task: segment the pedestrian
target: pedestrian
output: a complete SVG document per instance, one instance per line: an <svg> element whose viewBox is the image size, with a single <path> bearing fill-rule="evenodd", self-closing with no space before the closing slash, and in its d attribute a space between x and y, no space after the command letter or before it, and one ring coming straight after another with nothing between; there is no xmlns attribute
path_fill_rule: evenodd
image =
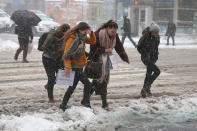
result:
<svg viewBox="0 0 197 131"><path fill-rule="evenodd" d="M93 32L88 24L84 22L80 22L80 23L68 31L65 36L65 42L63 47L64 49L64 56L63 54L65 69L65 75L68 76L70 75L71 71L75 71L73 86L69 86L66 92L65 93L62 103L60 105L60 110L61 108L64 112L67 107L67 104L69 100L69 99L77 86L78 82L81 81L84 85L83 98L81 102L81 103L83 106L91 108L90 102L89 97L90 99L90 92L91 84L89 80L83 71L83 67L87 64L87 58L85 52L85 43L90 44L95 44L96 42L96 38L94 32Z"/></svg>
<svg viewBox="0 0 197 131"><path fill-rule="evenodd" d="M46 85L45 84L45 89L47 89L49 101L49 103L53 103L55 102L53 94L53 90L55 83L56 78L56 74L59 68L62 68L62 63L61 65L62 59L61 61L63 53L62 48L64 37L64 33L71 27L67 24L64 24L60 26L55 30L52 30L48 33L46 38L42 46L43 51L42 60L44 66L48 79L48 81Z"/></svg>
<svg viewBox="0 0 197 131"><path fill-rule="evenodd" d="M175 36L176 30L176 26L173 22L169 22L168 25L166 33L167 39L167 44L165 45L169 45L169 40L171 36L173 43L174 46L175 44Z"/></svg>
<svg viewBox="0 0 197 131"><path fill-rule="evenodd" d="M18 35L19 47L16 51L14 58L15 60L19 60L18 59L19 54L23 51L23 61L21 62L25 63L28 63L29 61L27 60L28 44L31 43L32 43L33 39L33 34L31 25L29 25L26 23L16 26L15 31Z"/></svg>
<svg viewBox="0 0 197 131"><path fill-rule="evenodd" d="M160 70L155 63L158 59L159 52L158 51L158 47L160 42L159 31L160 30L158 25L154 24L151 25L151 26L147 28L143 31L143 35L140 39L138 43L138 47L137 48L139 52L141 55L141 59L144 64L145 65L147 70L146 72L146 76L144 82L143 89L142 87L141 94L143 98L144 98L148 96L152 96L151 89L150 91L151 86L155 79L159 76L160 72Z"/></svg>
<svg viewBox="0 0 197 131"><path fill-rule="evenodd" d="M121 29L123 30L122 40L122 44L124 44L125 38L128 37L129 39L133 44L136 49L136 44L134 40L132 39L131 34L131 28L130 19L126 17L128 16L126 15L123 16L124 21L123 26Z"/></svg>
<svg viewBox="0 0 197 131"><path fill-rule="evenodd" d="M90 49L89 58L87 59L90 59L94 61L99 61L103 63L102 68L102 74L101 78L97 79L93 79L92 86L92 90L91 88L90 94L96 93L96 95L100 95L102 100L102 108L108 110L107 95L107 86L109 82L110 75L109 62L108 63L109 54L110 56L115 48L115 50L124 62L130 63L127 55L125 51L117 33L118 26L117 23L112 20L109 20L109 21L105 23L95 32L96 36L96 43L95 45L91 45Z"/></svg>

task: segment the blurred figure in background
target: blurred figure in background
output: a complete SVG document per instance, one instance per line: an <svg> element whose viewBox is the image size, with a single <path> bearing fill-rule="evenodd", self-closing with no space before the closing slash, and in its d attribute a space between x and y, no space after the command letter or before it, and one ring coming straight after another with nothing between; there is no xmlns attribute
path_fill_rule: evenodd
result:
<svg viewBox="0 0 197 131"><path fill-rule="evenodd" d="M165 45L169 45L169 40L171 36L173 43L174 46L175 44L175 40L174 36L175 38L176 29L176 25L171 21L172 22L169 21L166 33L167 39L167 44Z"/></svg>
<svg viewBox="0 0 197 131"><path fill-rule="evenodd" d="M15 60L19 60L18 59L19 54L23 51L23 63L27 63L30 61L27 61L27 57L28 47L29 41L31 44L33 40L33 36L32 27L27 23L22 24L20 25L15 27L15 33L18 34L19 47L16 52L14 58Z"/></svg>
<svg viewBox="0 0 197 131"><path fill-rule="evenodd" d="M131 35L131 28L130 19L127 18L127 15L124 15L123 17L124 21L123 26L121 29L123 30L122 39L122 44L124 44L125 38L128 37L129 39L133 44L136 49L136 44L132 38Z"/></svg>

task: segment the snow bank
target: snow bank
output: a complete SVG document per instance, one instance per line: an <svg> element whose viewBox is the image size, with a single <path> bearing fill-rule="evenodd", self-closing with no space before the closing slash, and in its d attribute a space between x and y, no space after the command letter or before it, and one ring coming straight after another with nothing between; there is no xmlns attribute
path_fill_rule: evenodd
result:
<svg viewBox="0 0 197 131"><path fill-rule="evenodd" d="M172 41L171 37L169 41L170 45L168 46L166 46L167 41L167 37L165 36L161 36L160 41L160 48L168 48L183 49L188 49L197 48L197 36L176 36L175 38L175 42L176 46L172 46ZM134 48L133 44L130 42L128 38L125 39L124 47L130 47ZM133 40L137 43L139 41L139 37L134 37Z"/></svg>
<svg viewBox="0 0 197 131"><path fill-rule="evenodd" d="M5 51L15 49L19 47L19 44L9 40L2 40L0 37L0 49L1 51Z"/></svg>
<svg viewBox="0 0 197 131"><path fill-rule="evenodd" d="M0 37L0 51L16 50L19 46L18 42L16 42L9 40L2 40ZM37 45L38 46L36 41L33 41L33 45L34 49L37 49Z"/></svg>
<svg viewBox="0 0 197 131"><path fill-rule="evenodd" d="M90 131L94 130L99 131L113 131L117 130L122 127L132 128L136 128L141 127L146 128L150 126L159 125L174 124L178 122L185 122L197 119L197 95L193 95L189 96L180 96L172 97L166 96L158 97L154 97L146 99L140 99L130 100L130 107L118 107L111 111L107 112L100 108L90 109L84 107L78 106L74 106L69 109L67 109L64 113L59 110L55 113L51 114L43 113L29 113L21 114L21 116L8 116L2 115L0 118L0 130L23 131L43 131L70 130L81 131L85 129L86 130Z"/></svg>

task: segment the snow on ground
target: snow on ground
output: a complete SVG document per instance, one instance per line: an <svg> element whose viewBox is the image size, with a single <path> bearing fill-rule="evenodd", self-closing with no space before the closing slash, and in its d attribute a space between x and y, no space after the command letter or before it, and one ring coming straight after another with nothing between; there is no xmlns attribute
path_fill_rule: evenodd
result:
<svg viewBox="0 0 197 131"><path fill-rule="evenodd" d="M197 48L197 37L195 36L176 36L175 39L176 46L172 46L172 41L170 38L170 45L168 46L165 45L167 40L167 37L165 36L161 36L161 39L160 48L167 48L184 49L188 49ZM10 50L18 48L18 43L10 40L5 40L1 39L1 36L0 39L0 50L4 51L6 50ZM130 42L128 38L126 38L125 41L124 46L127 47L132 47L133 49L133 46L131 42ZM34 40L33 43L35 50L37 47L37 40ZM133 38L136 43L138 42L139 38L140 37L135 37ZM38 39L37 37L36 39ZM120 37L121 39L121 36Z"/></svg>
<svg viewBox="0 0 197 131"><path fill-rule="evenodd" d="M164 75L169 73L162 72L163 77L169 77L169 82L162 79L161 77L160 81L161 83L157 85L159 87L158 92L163 91L165 95L151 97L146 99L137 98L133 99L127 98L128 103L125 103L124 106L120 106L121 103L114 105L112 109L109 111L102 110L100 106L93 106L93 109L89 109L84 107L78 106L72 106L64 112L58 109L57 110L57 106L50 107L50 104L48 109L40 109L37 111L29 111L21 113L16 110L13 115L6 115L4 114L0 115L0 131L86 131L84 130L91 131L147 131L151 130L152 131L173 131L174 128L171 129L171 127L177 127L174 129L182 131L186 131L189 127L183 129L183 125L193 121L197 120L197 94L195 88L197 84L193 83L192 87L184 90L182 92L189 90L192 90L187 93L183 93L182 94L180 90L176 95L168 95L162 87L162 81L165 86L168 82L169 86L168 90L173 91L180 88L178 84L176 89L171 89L173 86L173 82L177 81L180 85L181 89L185 86L181 85L181 81L177 77L177 75L170 77ZM176 40L177 46L171 46L173 45L167 46L165 44L165 38L161 38L161 43L160 48L190 49L195 49L197 46L193 43L197 43L197 38L193 37L177 37ZM18 43L8 40L4 40L0 37L0 51L11 51L14 49L18 48ZM124 47L134 47L127 38ZM8 104L4 106L0 107L0 112L3 110L9 109ZM196 123L194 123L192 129L196 130L197 128ZM37 40L33 44L35 50L37 47ZM18 104L16 103L11 103L12 99L8 100L11 104L9 105ZM170 80L171 78L175 80L170 84ZM119 90L121 92L114 97L117 97L120 95L122 90ZM134 38L135 42L140 38ZM22 106L22 102L17 106ZM112 79L117 77L116 76L112 76ZM182 66L178 67L182 70ZM5 99L9 99L8 95ZM185 68L189 65L185 65L184 69ZM125 73L129 71L128 68ZM136 70L140 72L139 68ZM117 91L118 90L119 89L115 87ZM172 66L170 68L173 68L173 64ZM134 79L133 81L138 81ZM163 67L168 68L170 67Z"/></svg>
<svg viewBox="0 0 197 131"><path fill-rule="evenodd" d="M94 109L98 112L96 114L92 109L88 109L84 107L77 106L73 106L69 109L64 112L57 112L52 114L36 113L25 113L18 116L8 116L2 115L0 121L0 126L3 130L14 131L47 131L66 130L64 131L71 130L76 130L76 131L85 129L91 131L95 129L102 131L115 131L115 129L121 129L121 127L126 127L131 129L140 127L147 130L149 126L155 126L172 125L178 122L185 122L197 119L197 95L191 96L170 97L166 96L155 98L132 100L130 102L130 106L126 107L119 107L109 112L98 109Z"/></svg>

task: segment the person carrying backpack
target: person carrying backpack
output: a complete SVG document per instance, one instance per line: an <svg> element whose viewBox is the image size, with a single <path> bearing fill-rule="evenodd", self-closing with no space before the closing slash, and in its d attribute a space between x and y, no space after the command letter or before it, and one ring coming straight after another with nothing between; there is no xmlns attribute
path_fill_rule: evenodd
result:
<svg viewBox="0 0 197 131"><path fill-rule="evenodd" d="M140 39L138 43L137 49L138 51L141 55L141 59L144 64L145 65L147 69L143 87L141 91L141 96L144 98L148 96L152 96L151 89L150 91L151 86L155 79L159 76L160 72L160 70L155 64L158 59L159 52L158 51L158 47L160 42L159 31L160 30L158 26L159 25L153 24L151 26L146 28L142 33L143 35Z"/></svg>
<svg viewBox="0 0 197 131"><path fill-rule="evenodd" d="M36 48L40 51L43 51L42 47L44 43L44 42L46 39L49 32L46 32L42 34L39 39L38 44L38 48Z"/></svg>
<svg viewBox="0 0 197 131"><path fill-rule="evenodd" d="M80 23L68 31L65 35L65 42L63 47L64 49L64 56L63 54L65 68L67 68L64 71L66 76L69 76L71 72L71 71L75 71L73 86L69 86L66 92L65 93L62 103L60 105L60 110L61 108L64 112L67 107L67 104L79 81L81 81L84 85L83 99L82 99L81 103L83 106L91 108L90 101L90 92L91 84L89 80L83 71L83 67L87 64L87 58L85 52L85 43L90 44L96 44L96 38L94 32L93 32L88 24L84 22L80 22ZM89 34L89 36L86 35Z"/></svg>
<svg viewBox="0 0 197 131"><path fill-rule="evenodd" d="M48 34L46 40L44 40L44 42L42 46L43 51L42 60L44 66L48 79L48 81L44 88L46 88L48 93L49 103L53 103L55 102L53 94L53 90L55 83L56 78L56 74L59 68L60 68L63 51L62 48L64 36L64 33L71 27L67 24L63 24L55 30L51 30Z"/></svg>

